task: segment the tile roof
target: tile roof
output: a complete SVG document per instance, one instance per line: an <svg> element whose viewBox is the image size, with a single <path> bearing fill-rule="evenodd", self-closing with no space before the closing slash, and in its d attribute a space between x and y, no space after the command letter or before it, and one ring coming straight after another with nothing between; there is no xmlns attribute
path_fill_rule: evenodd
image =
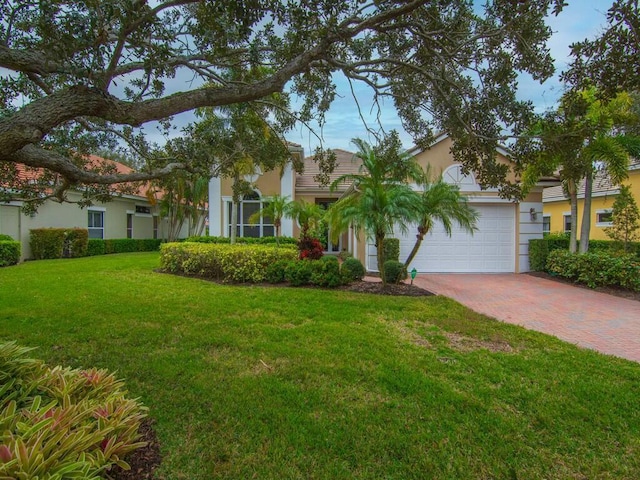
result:
<svg viewBox="0 0 640 480"><path fill-rule="evenodd" d="M303 173L296 176L296 191L318 191L329 192L329 186L324 187L320 187L314 178L319 172L318 164L314 160L314 156L309 156L304 159L304 169ZM340 149L333 149L336 155L336 163L334 171L329 176L329 184L338 178L342 175L352 173L358 173L360 167L362 163L360 159L354 156L355 153ZM342 192L349 186L345 184L343 188L339 188L335 191Z"/></svg>
<svg viewBox="0 0 640 480"><path fill-rule="evenodd" d="M617 195L619 192L619 187L611 182L608 176L604 174L597 174L593 181L592 196L594 197L612 195ZM543 189L543 202L559 201L568 199L563 192L563 188L561 185ZM585 186L582 180L578 189L578 198L584 198Z"/></svg>

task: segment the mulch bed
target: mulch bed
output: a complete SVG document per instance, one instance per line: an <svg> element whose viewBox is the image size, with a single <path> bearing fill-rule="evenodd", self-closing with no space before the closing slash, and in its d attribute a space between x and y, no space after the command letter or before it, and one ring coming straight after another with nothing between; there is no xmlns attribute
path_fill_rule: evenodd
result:
<svg viewBox="0 0 640 480"><path fill-rule="evenodd" d="M146 417L142 422L139 431L141 435L140 441L147 442L147 446L141 448L129 454L125 459L131 467L130 471L124 470L119 467L115 467L112 471L108 473L108 478L115 480L148 480L152 478L154 470L160 465L161 461L160 446L155 432L153 428L154 421Z"/></svg>
<svg viewBox="0 0 640 480"><path fill-rule="evenodd" d="M407 283L393 284L388 284L384 287L382 283L383 282L361 281L359 282L354 282L349 285L338 288L340 289L354 292L398 296L410 296L414 297L425 296L431 296L435 294L419 287Z"/></svg>
<svg viewBox="0 0 640 480"><path fill-rule="evenodd" d="M545 272L530 272L526 274L536 277L572 285L578 287L607 294L632 300L639 301L640 303L640 292L633 291L619 288L609 287L597 287L593 289L585 285L575 283L570 280L550 275Z"/></svg>

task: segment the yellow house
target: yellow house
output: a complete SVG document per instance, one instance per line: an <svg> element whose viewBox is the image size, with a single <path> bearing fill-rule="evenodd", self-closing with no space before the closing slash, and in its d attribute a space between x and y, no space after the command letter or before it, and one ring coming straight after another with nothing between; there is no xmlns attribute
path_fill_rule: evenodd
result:
<svg viewBox="0 0 640 480"><path fill-rule="evenodd" d="M606 175L597 175L594 181L592 199L590 239L599 240L610 240L603 229L611 226L613 205L619 192L619 186L613 185ZM570 216L570 200L565 196L561 186L556 186L544 189L543 198L544 231L547 233L552 232L569 232L571 227ZM629 170L629 178L623 183L631 186L631 192L638 203L640 200L640 160L632 160ZM578 236L584 212L584 185L581 185L578 192Z"/></svg>
<svg viewBox="0 0 640 480"><path fill-rule="evenodd" d="M478 230L472 235L454 227L452 237L447 236L442 227L436 228L425 238L420 250L409 267L424 272L525 272L529 270L528 251L529 240L543 236L542 193L543 181L520 203L500 198L498 189L481 189L473 174L463 175L459 164L455 162L450 151L453 142L444 134L439 136L428 150L413 149L409 151L423 167L430 163L436 171L442 171L445 181L460 187L462 193L470 197L470 203L479 213ZM309 156L304 159L305 171L297 175L289 164L282 172L258 172L248 178L255 186L254 193L245 197L239 207L238 235L243 236L271 236L274 232L273 226L263 221L251 226L247 220L252 213L259 210L263 197L278 194L327 206L338 199L349 186L345 185L331 193L329 187L321 186L314 178L318 171L317 166ZM230 236L231 180L213 177L209 186L209 231L212 236ZM337 244L328 241L327 253L347 251L360 260L369 271L377 271L375 246L368 242L363 231L358 237L353 230L342 235ZM336 149L337 165L331 180L344 173L357 172L360 165L351 152ZM414 244L417 227L405 233L396 230L391 236L400 239L400 261L406 259ZM295 236L300 232L291 219L283 219L281 230L282 235ZM508 154L503 148L497 151L499 161L509 163ZM302 155L302 148L298 145L290 144L291 155Z"/></svg>

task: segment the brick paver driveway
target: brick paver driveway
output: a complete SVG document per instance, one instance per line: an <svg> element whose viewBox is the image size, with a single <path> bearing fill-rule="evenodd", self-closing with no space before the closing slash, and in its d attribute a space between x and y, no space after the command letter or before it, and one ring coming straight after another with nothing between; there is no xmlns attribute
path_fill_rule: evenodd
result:
<svg viewBox="0 0 640 480"><path fill-rule="evenodd" d="M621 298L549 280L521 274L419 274L415 280L415 284L432 292L449 297L476 311L506 322L553 335L563 340L605 353L640 362L640 302Z"/></svg>

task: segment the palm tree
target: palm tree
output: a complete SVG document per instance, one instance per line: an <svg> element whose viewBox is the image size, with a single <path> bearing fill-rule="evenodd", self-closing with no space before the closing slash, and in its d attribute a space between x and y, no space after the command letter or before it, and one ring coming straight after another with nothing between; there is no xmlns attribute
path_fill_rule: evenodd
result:
<svg viewBox="0 0 640 480"><path fill-rule="evenodd" d="M258 222L261 217L268 217L272 219L275 230L276 242L279 246L280 231L282 223L282 219L285 217L291 217L292 202L289 200L289 196L274 195L274 196L264 198L264 205L260 210L249 217L249 223L254 224Z"/></svg>
<svg viewBox="0 0 640 480"><path fill-rule="evenodd" d="M384 284L386 284L383 265L384 243L386 235L392 232L396 225L401 231L406 232L408 223L418 220L416 205L420 200L418 196L406 183L406 178L413 178L417 173L418 166L413 159L401 151L400 144L396 137L389 140L389 136L376 149L357 137L351 141L359 148L355 156L363 161L359 173L342 175L332 183L331 189L335 190L342 182L351 183L350 187L340 200L332 205L327 214L327 220L333 234L337 236L352 226L357 234L364 229L368 238L374 239L377 250L378 267Z"/></svg>
<svg viewBox="0 0 640 480"><path fill-rule="evenodd" d="M442 175L433 175L431 166L427 165L417 182L422 191L420 195L420 202L417 206L420 211L420 218L417 224L418 230L415 244L405 262L405 268L409 265L419 250L425 236L433 227L436 221L441 222L448 236L451 236L453 223L457 223L460 227L472 234L477 229L476 224L479 214L469 205L467 197L461 194L458 187L444 182Z"/></svg>
<svg viewBox="0 0 640 480"><path fill-rule="evenodd" d="M305 201L303 198L290 203L287 215L291 218L297 221L301 229L300 237L303 238L309 235L310 231L319 227L325 214L324 209L319 205Z"/></svg>

